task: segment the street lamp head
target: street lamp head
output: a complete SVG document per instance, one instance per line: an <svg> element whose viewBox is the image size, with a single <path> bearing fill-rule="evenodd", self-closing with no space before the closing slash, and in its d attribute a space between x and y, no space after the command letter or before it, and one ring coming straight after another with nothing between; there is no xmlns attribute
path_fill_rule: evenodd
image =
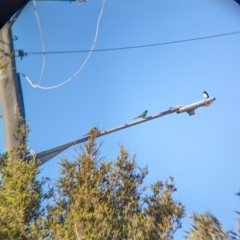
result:
<svg viewBox="0 0 240 240"><path fill-rule="evenodd" d="M191 116L195 114L195 109L190 109L192 110L186 112L190 115L188 116Z"/></svg>

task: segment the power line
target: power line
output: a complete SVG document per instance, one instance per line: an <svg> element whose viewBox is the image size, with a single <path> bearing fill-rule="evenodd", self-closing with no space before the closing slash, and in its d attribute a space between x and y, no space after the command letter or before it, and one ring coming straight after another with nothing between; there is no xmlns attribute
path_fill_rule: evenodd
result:
<svg viewBox="0 0 240 240"><path fill-rule="evenodd" d="M103 13L105 2L107 0L102 0L102 4L99 16L97 22L96 26L96 30L94 40L91 49L88 54L86 58L82 64L74 74L70 77L64 81L59 84L52 86L47 87L41 86L38 84L34 84L32 80L26 75L23 73L19 72L19 74L23 76L29 83L33 88L38 88L44 90L48 90L57 88L65 84L70 81L80 72L87 62L91 55L96 43L98 36L100 21ZM26 54L23 50L18 50L19 57L23 58L21 57L27 56L27 52ZM45 54L45 52L42 53Z"/></svg>
<svg viewBox="0 0 240 240"><path fill-rule="evenodd" d="M158 43L141 45L129 46L125 47L107 48L100 49L86 50L80 50L62 51L55 51L37 52L24 52L29 55L43 54L60 54L73 53L77 53L94 52L114 51L119 50L124 50L140 48L152 47L164 45L174 44L187 42L196 41L207 39L216 38L232 35L240 34L240 31L235 31L237 32L232 32L219 34L206 36L201 37L193 38L186 39L173 41ZM18 51L20 50L16 50L14 51Z"/></svg>

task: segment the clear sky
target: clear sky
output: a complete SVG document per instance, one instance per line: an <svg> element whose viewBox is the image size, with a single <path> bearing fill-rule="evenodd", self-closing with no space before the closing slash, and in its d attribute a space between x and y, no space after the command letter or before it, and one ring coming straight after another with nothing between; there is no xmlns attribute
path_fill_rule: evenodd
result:
<svg viewBox="0 0 240 240"><path fill-rule="evenodd" d="M210 210L221 222L226 230L235 229L237 216L234 210L240 210L240 200L234 195L240 188L240 147L240 112L237 107L240 102L240 34L151 47L112 51L93 52L85 66L76 77L66 84L53 90L35 89L21 76L27 123L31 129L29 144L37 153L80 138L94 125L107 129L127 123L147 108L149 116L182 104L189 104L203 99L202 91L207 90L211 96L217 99L210 107L196 109L196 115L190 117L186 114L173 114L148 122L99 138L97 142L104 141L101 153L109 159L115 159L119 152L118 143L122 141L132 154L136 154L139 166L149 165L149 174L146 180L148 185L158 180L164 180L173 175L178 191L173 195L185 205L188 215L195 211L200 213ZM232 0L160 0L137 1L121 0L106 0L95 49L115 48L176 41L240 31L240 6ZM96 30L96 25L102 5L102 0L90 0L85 3L53 2L37 2L37 11L40 20L46 51L89 50L92 46ZM37 22L33 9L33 3L29 2L13 27L13 34L19 38L14 43L16 50L21 49L29 54L21 60L16 58L17 70L28 76L34 83L38 83L42 68L43 54L30 54L42 51L42 44ZM71 53L66 54L47 54L41 86L50 86L57 85L73 75L83 63L88 53ZM70 148L44 165L42 175L55 179L60 171L57 163L62 155L70 157L75 153ZM183 222L183 229L176 234L175 239L182 239L191 222L186 217ZM4 144L2 137L1 142L1 150Z"/></svg>

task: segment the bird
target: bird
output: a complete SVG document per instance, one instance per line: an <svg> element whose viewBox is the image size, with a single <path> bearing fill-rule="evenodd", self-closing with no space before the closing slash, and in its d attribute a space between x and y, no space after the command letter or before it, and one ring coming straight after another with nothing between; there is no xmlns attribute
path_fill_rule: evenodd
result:
<svg viewBox="0 0 240 240"><path fill-rule="evenodd" d="M145 111L135 118L132 120L139 118L145 118L147 114L148 111L146 109Z"/></svg>
<svg viewBox="0 0 240 240"><path fill-rule="evenodd" d="M204 98L207 99L209 98L209 96L207 92L205 90L203 93Z"/></svg>

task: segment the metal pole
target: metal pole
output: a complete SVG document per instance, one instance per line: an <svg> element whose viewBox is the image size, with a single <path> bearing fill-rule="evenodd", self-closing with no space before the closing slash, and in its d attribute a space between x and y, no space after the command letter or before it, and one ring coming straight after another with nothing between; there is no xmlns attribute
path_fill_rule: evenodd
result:
<svg viewBox="0 0 240 240"><path fill-rule="evenodd" d="M170 114L175 113L175 112L179 114L180 113L186 112L191 116L195 114L194 110L198 108L199 107L205 106L209 106L216 98L212 97L186 106L182 105L177 106L174 108L169 108L169 110L147 117L143 119L136 120L131 122L105 131L101 131L96 137L100 137L123 129L155 119ZM87 141L89 137L85 137L75 141L56 147L36 154L36 159L40 159L42 164L46 163L48 161L68 148L74 145Z"/></svg>

